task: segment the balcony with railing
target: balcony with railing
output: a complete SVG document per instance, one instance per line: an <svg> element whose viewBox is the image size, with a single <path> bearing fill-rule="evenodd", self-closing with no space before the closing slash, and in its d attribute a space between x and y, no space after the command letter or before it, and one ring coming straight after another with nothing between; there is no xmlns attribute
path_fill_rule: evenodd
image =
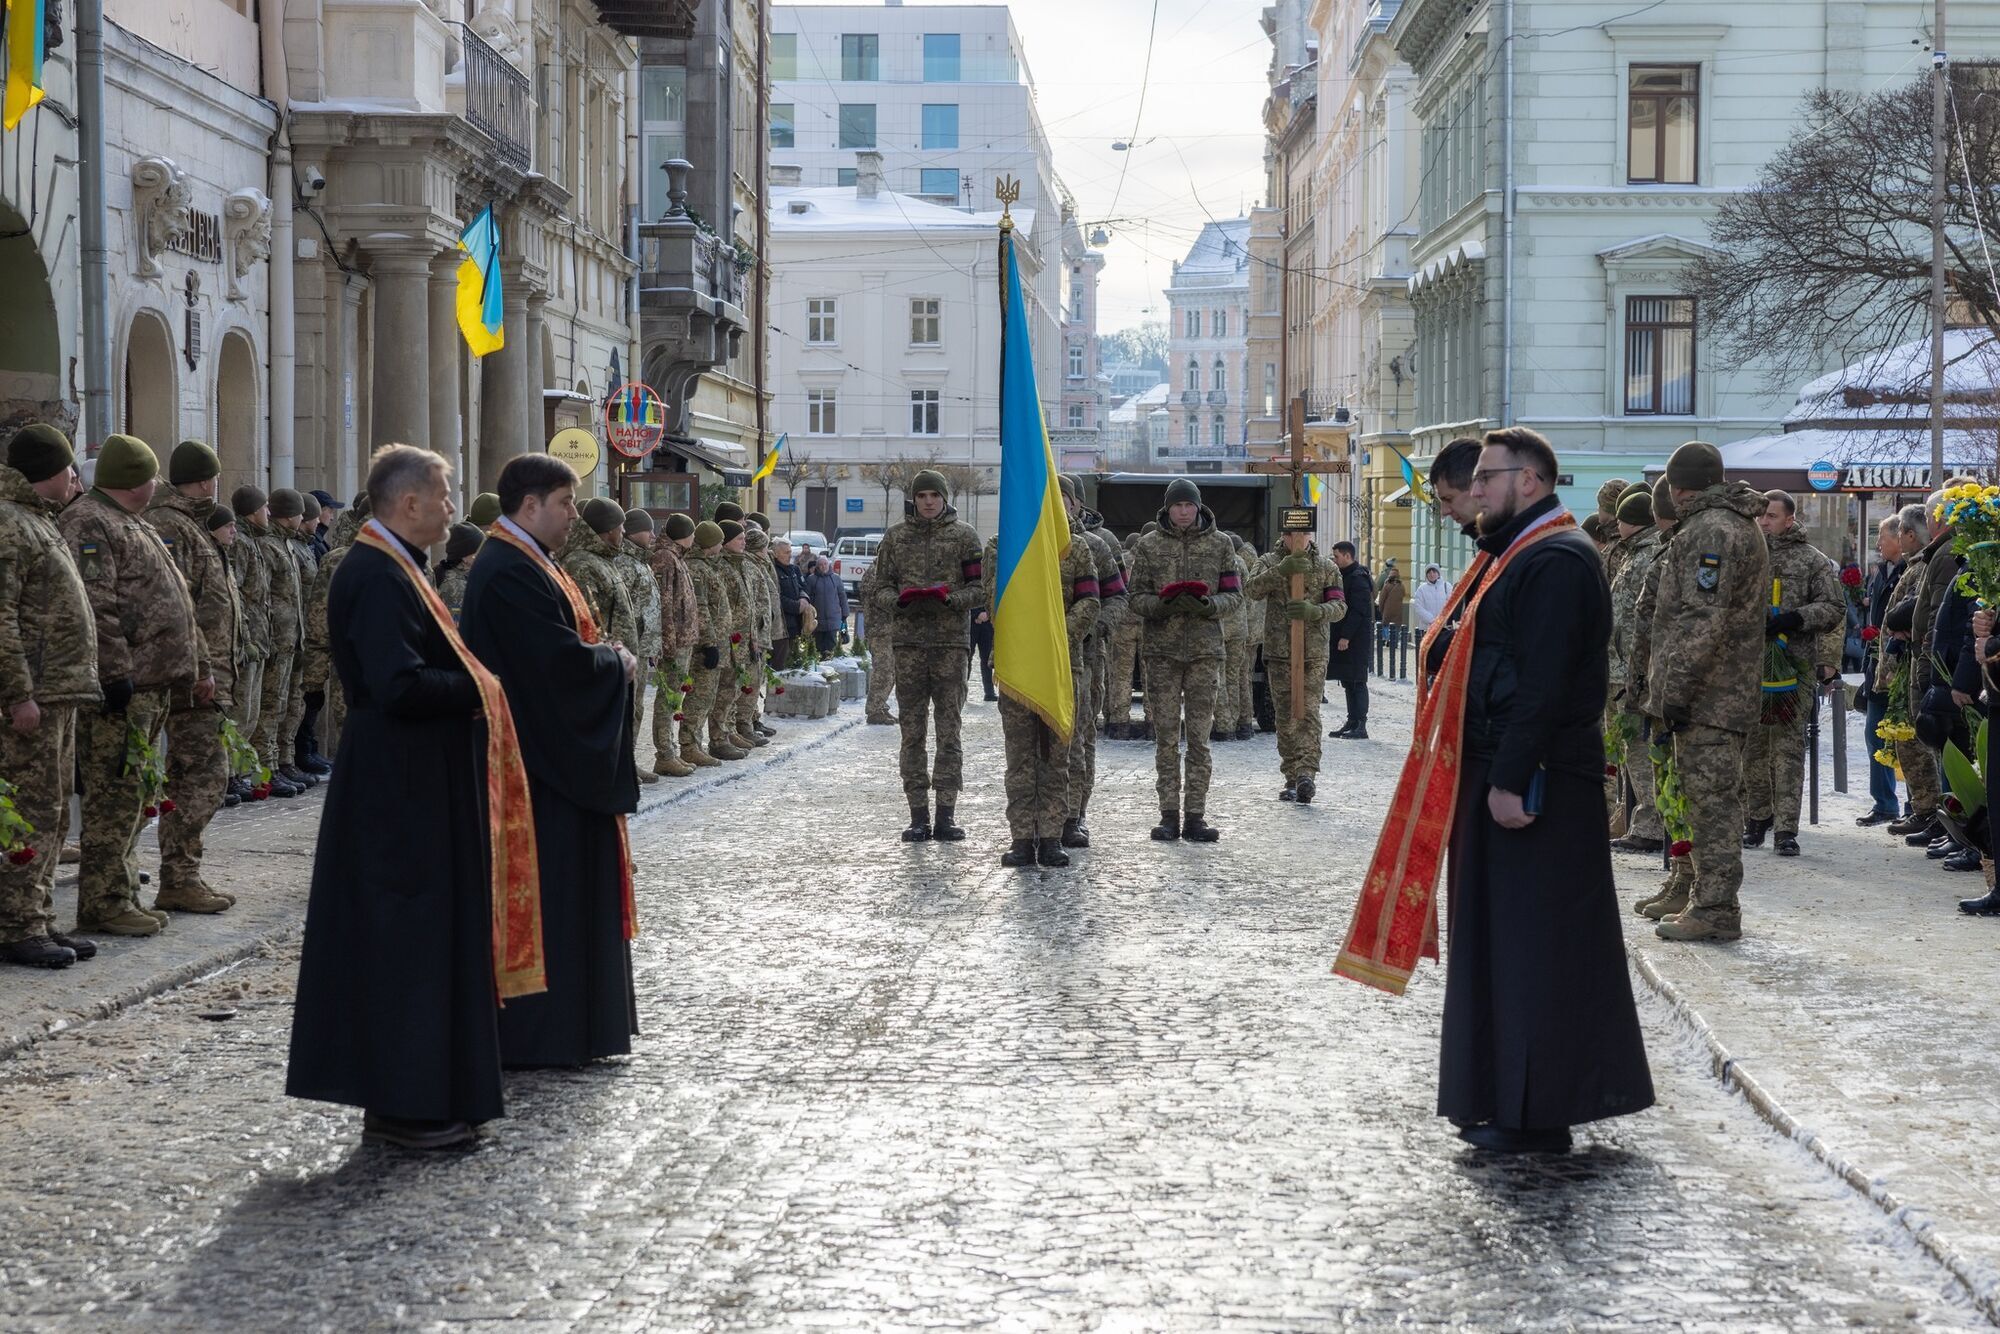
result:
<svg viewBox="0 0 2000 1334"><path fill-rule="evenodd" d="M466 121L495 140L497 155L509 165L526 172L532 163L532 92L529 79L468 27L459 31L464 53Z"/></svg>
<svg viewBox="0 0 2000 1334"><path fill-rule="evenodd" d="M746 278L757 258L731 238L718 235L696 221L687 208L689 162L675 158L664 165L669 181L667 212L659 221L640 224L638 263L643 379L669 399L669 409L681 408L697 374L729 361L748 326L745 304Z"/></svg>
<svg viewBox="0 0 2000 1334"><path fill-rule="evenodd" d="M1207 403L1214 406L1226 406L1228 399L1227 391L1219 388L1208 391L1206 398Z"/></svg>
<svg viewBox="0 0 2000 1334"><path fill-rule="evenodd" d="M1201 391L1190 388L1182 390L1179 396L1180 403L1186 406L1198 406L1202 400Z"/></svg>

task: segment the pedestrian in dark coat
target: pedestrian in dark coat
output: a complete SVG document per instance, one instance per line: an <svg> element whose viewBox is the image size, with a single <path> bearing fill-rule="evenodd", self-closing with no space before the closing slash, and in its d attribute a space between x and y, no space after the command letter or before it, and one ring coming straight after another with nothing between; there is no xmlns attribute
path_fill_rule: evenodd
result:
<svg viewBox="0 0 2000 1334"><path fill-rule="evenodd" d="M1367 684L1375 638L1373 581L1367 569L1358 561L1356 548L1352 542L1342 541L1334 544L1331 555L1341 570L1343 598L1349 610L1346 617L1329 628L1330 649L1326 676L1343 684L1347 714L1344 724L1329 733L1332 738L1365 740L1369 701Z"/></svg>
<svg viewBox="0 0 2000 1334"><path fill-rule="evenodd" d="M818 622L815 632L816 645L821 657L832 657L837 651L839 640L850 612L849 600L843 580L833 572L830 562L823 556L815 559L813 572L806 578L805 595L814 607Z"/></svg>

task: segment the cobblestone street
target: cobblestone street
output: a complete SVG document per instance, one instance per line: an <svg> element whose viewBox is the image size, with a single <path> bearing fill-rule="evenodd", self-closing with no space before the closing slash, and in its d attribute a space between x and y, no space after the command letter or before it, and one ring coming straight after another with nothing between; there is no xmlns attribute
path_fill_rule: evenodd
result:
<svg viewBox="0 0 2000 1334"><path fill-rule="evenodd" d="M1154 845L1151 746L1103 743L1090 822L1098 844L1065 873L1002 870L1001 737L991 704L968 707L964 844L904 846L893 728L855 727L741 780L689 795L634 823L643 934L636 948L643 1035L628 1062L509 1078L509 1113L471 1153L429 1159L358 1146L359 1115L281 1097L296 948L289 942L166 996L34 1043L0 1067L0 1326L11 1329L346 1329L492 1322L522 1329L1309 1329L1400 1324L1473 1328L1862 1329L1981 1326L1981 1315L1906 1234L1714 1082L1704 1049L1648 990L1639 994L1661 1104L1648 1114L1585 1129L1566 1160L1478 1159L1431 1113L1443 974L1428 964L1400 1001L1328 975L1406 735L1407 695L1383 690L1376 742L1328 746L1319 806L1279 805L1272 738L1217 747L1216 846Z"/></svg>

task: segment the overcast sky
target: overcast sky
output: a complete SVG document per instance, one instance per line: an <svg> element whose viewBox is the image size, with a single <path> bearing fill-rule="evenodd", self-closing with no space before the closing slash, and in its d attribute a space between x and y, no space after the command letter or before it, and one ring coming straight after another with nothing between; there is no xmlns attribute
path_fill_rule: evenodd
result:
<svg viewBox="0 0 2000 1334"><path fill-rule="evenodd" d="M1231 218L1261 201L1263 185L1261 107L1267 92L1270 43L1261 30L1257 0L1157 0L1157 29L1142 111L1140 98L1153 0L1012 0L1010 7L1037 87L1037 102L1059 175L1071 190L1087 223L1102 221L1111 235L1101 289L1100 328L1104 333L1165 316L1164 291L1173 261L1183 255L1207 218ZM1128 156L1110 145L1133 137L1136 115L1138 148Z"/></svg>

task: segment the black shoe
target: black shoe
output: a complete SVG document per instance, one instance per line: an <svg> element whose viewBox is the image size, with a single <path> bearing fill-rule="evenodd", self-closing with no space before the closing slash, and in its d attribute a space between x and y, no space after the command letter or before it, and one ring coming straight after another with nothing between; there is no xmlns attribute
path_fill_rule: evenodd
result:
<svg viewBox="0 0 2000 1334"><path fill-rule="evenodd" d="M18 965L48 969L59 969L69 967L77 961L78 956L73 950L57 944L50 937L43 936L0 944L0 960Z"/></svg>
<svg viewBox="0 0 2000 1334"><path fill-rule="evenodd" d="M292 784L275 772L269 782L270 795L275 798L294 798L302 794L303 789Z"/></svg>
<svg viewBox="0 0 2000 1334"><path fill-rule="evenodd" d="M1903 839L1906 845L1913 847L1924 847L1943 834L1944 830L1938 823L1933 814L1925 813L1921 819L1911 824Z"/></svg>
<svg viewBox="0 0 2000 1334"><path fill-rule="evenodd" d="M998 698L997 693L991 690L987 690L984 694L984 700L987 702L997 702Z"/></svg>
<svg viewBox="0 0 2000 1334"><path fill-rule="evenodd" d="M304 792L317 784L317 779L309 777L292 765L281 765L277 771L278 775L293 786Z"/></svg>
<svg viewBox="0 0 2000 1334"><path fill-rule="evenodd" d="M1947 835L1933 840L1926 850L1926 858L1933 860L1942 860L1961 850L1959 845Z"/></svg>
<svg viewBox="0 0 2000 1334"><path fill-rule="evenodd" d="M1856 825L1864 828L1876 826L1893 821L1896 817L1893 812L1884 812L1873 810L1855 820Z"/></svg>
<svg viewBox="0 0 2000 1334"><path fill-rule="evenodd" d="M1254 739L1257 730L1248 722L1238 724L1233 735L1235 740L1244 741Z"/></svg>
<svg viewBox="0 0 2000 1334"><path fill-rule="evenodd" d="M1316 784L1314 776L1309 774L1299 777L1295 784L1296 795L1295 799L1298 804L1310 804L1316 796Z"/></svg>
<svg viewBox="0 0 2000 1334"><path fill-rule="evenodd" d="M364 1114L363 1142L424 1151L452 1148L471 1143L476 1137L472 1127L464 1121L426 1121L387 1117L371 1111Z"/></svg>
<svg viewBox="0 0 2000 1334"><path fill-rule="evenodd" d="M1981 869L1981 856L1977 849L1965 848L1955 852L1943 860L1944 870L1955 872L1975 872Z"/></svg>
<svg viewBox="0 0 2000 1334"><path fill-rule="evenodd" d="M1520 1154L1525 1153L1564 1154L1570 1151L1572 1144L1570 1131L1566 1128L1550 1130L1520 1130L1504 1128L1489 1122L1459 1129L1459 1137L1473 1147L1490 1152Z"/></svg>
<svg viewBox="0 0 2000 1334"><path fill-rule="evenodd" d="M95 957L98 951L96 945L90 940L51 930L48 934L50 940L59 946L72 950L78 961L84 961Z"/></svg>
<svg viewBox="0 0 2000 1334"><path fill-rule="evenodd" d="M1888 832L1895 837L1904 837L1924 827L1931 820L1930 816L1919 817L1915 812L1901 816L1893 820L1888 827Z"/></svg>
<svg viewBox="0 0 2000 1334"><path fill-rule="evenodd" d="M1179 812L1171 810L1163 810L1161 822L1150 831L1152 839L1159 841L1177 841L1181 836L1181 824Z"/></svg>
<svg viewBox="0 0 2000 1334"><path fill-rule="evenodd" d="M1071 858L1062 850L1061 841L1057 838L1043 838L1038 841L1036 853L1038 864L1045 867L1063 868L1071 865Z"/></svg>
<svg viewBox="0 0 2000 1334"><path fill-rule="evenodd" d="M1329 739L1345 739L1354 729L1354 724L1350 721L1344 723L1339 727L1329 731L1327 735Z"/></svg>
<svg viewBox="0 0 2000 1334"><path fill-rule="evenodd" d="M1210 843L1217 841L1220 836L1219 830L1207 824L1203 816L1197 813L1190 813L1184 817L1182 824L1182 838L1187 841Z"/></svg>
<svg viewBox="0 0 2000 1334"><path fill-rule="evenodd" d="M1129 738L1145 741L1153 741L1155 737L1154 726L1148 721L1139 725L1135 736Z"/></svg>
<svg viewBox="0 0 2000 1334"><path fill-rule="evenodd" d="M1370 738L1364 723L1355 727L1347 733L1346 739L1366 741Z"/></svg>
<svg viewBox="0 0 2000 1334"><path fill-rule="evenodd" d="M965 837L965 831L954 823L954 806L940 804L936 809L936 814L932 829L932 837L944 841L962 841Z"/></svg>
<svg viewBox="0 0 2000 1334"><path fill-rule="evenodd" d="M910 843L918 843L928 841L932 838L932 829L928 807L911 807L911 822L901 835L901 840Z"/></svg>
<svg viewBox="0 0 2000 1334"><path fill-rule="evenodd" d="M2000 916L2000 890L1994 890L1980 898L1963 900L1958 905L1961 912L1969 915L1982 916Z"/></svg>
<svg viewBox="0 0 2000 1334"><path fill-rule="evenodd" d="M1279 799L1284 802L1295 802L1297 797L1295 783L1288 782L1279 795Z"/></svg>
<svg viewBox="0 0 2000 1334"><path fill-rule="evenodd" d="M251 793L253 786L246 777L230 777L226 790L228 795L236 798L238 802L251 801Z"/></svg>
<svg viewBox="0 0 2000 1334"><path fill-rule="evenodd" d="M223 808L232 808L242 803L242 798L232 789L226 789L222 799Z"/></svg>
<svg viewBox="0 0 2000 1334"><path fill-rule="evenodd" d="M1662 840L1628 834L1610 841L1611 850L1622 852L1656 854L1663 850L1664 844Z"/></svg>
<svg viewBox="0 0 2000 1334"><path fill-rule="evenodd" d="M1746 819L1742 839L1742 846L1747 849L1762 847L1765 836L1771 830L1771 821L1752 818Z"/></svg>
<svg viewBox="0 0 2000 1334"><path fill-rule="evenodd" d="M1212 729L1209 735L1210 744L1219 744L1232 739L1232 734L1219 731Z"/></svg>
<svg viewBox="0 0 2000 1334"><path fill-rule="evenodd" d="M762 721L758 721L753 726L756 733L768 738L773 737L777 734L775 729Z"/></svg>
<svg viewBox="0 0 2000 1334"><path fill-rule="evenodd" d="M333 766L316 752L310 752L297 760L297 767L307 774L317 777L325 777L331 773Z"/></svg>
<svg viewBox="0 0 2000 1334"><path fill-rule="evenodd" d="M1036 842L1031 839L1013 839L1009 850L1000 855L1001 866L1011 868L1032 867L1036 861Z"/></svg>
<svg viewBox="0 0 2000 1334"><path fill-rule="evenodd" d="M1069 819L1064 822L1059 844L1064 848L1089 848L1090 840L1077 819Z"/></svg>
<svg viewBox="0 0 2000 1334"><path fill-rule="evenodd" d="M1800 855L1800 849L1795 834L1781 832L1775 835L1774 846L1777 855L1781 857L1796 857Z"/></svg>

